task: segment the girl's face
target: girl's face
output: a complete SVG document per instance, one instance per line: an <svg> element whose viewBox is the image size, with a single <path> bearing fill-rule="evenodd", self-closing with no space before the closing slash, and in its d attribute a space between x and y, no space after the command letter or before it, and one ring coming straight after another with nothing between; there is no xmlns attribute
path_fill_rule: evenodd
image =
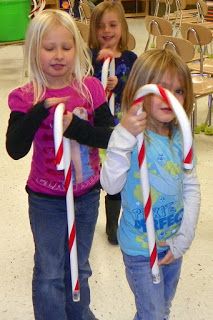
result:
<svg viewBox="0 0 213 320"><path fill-rule="evenodd" d="M147 128L159 134L164 135L168 135L169 131L168 130L168 125L175 117L175 115L171 108L169 108L167 104L159 97L155 95L150 95L145 98L144 104L144 108L147 113L148 119ZM169 90L179 101L183 106L185 98L185 91L184 87L183 82L178 76L178 74L173 74L170 72L166 72L161 79L157 84L161 85L164 88ZM154 78L152 83L156 83Z"/></svg>
<svg viewBox="0 0 213 320"><path fill-rule="evenodd" d="M75 54L75 45L73 37L71 33L63 26L59 25L48 31L44 36L41 43L40 56L40 61L42 70L46 77L48 82L48 86L52 88L61 88L69 84L70 84L71 74L73 69Z"/></svg>
<svg viewBox="0 0 213 320"><path fill-rule="evenodd" d="M118 48L121 37L122 27L121 28L121 23L116 12L110 11L106 11L103 15L101 19L100 23L97 29L97 38L101 49L106 48L112 49L113 50L117 50Z"/></svg>

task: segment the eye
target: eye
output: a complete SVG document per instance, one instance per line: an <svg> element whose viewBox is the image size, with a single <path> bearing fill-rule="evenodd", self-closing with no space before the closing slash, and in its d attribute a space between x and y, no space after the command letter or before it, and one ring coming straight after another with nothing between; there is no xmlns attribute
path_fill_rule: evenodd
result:
<svg viewBox="0 0 213 320"><path fill-rule="evenodd" d="M45 46L42 48L46 51L53 51L54 49L54 48L49 46Z"/></svg>
<svg viewBox="0 0 213 320"><path fill-rule="evenodd" d="M175 94L180 95L184 95L185 93L183 89L182 88L178 88L175 90Z"/></svg>
<svg viewBox="0 0 213 320"><path fill-rule="evenodd" d="M104 25L103 24L99 24L98 27L98 29L103 29L104 27Z"/></svg>
<svg viewBox="0 0 213 320"><path fill-rule="evenodd" d="M65 46L64 45L63 50L68 51L72 49L72 47L70 46Z"/></svg>

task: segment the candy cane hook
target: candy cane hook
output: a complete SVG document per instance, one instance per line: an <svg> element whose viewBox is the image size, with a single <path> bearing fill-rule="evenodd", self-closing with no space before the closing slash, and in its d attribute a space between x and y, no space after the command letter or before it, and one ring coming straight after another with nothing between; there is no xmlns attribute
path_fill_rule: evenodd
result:
<svg viewBox="0 0 213 320"><path fill-rule="evenodd" d="M60 103L56 108L54 115L54 134L55 154L55 158L57 170L64 170L65 180L66 199L67 211L68 233L69 238L68 241L70 256L71 279L72 281L72 293L73 301L78 302L80 299L80 292L78 274L78 265L77 252L76 235L74 205L73 193L71 165L71 141L63 136L63 116L65 109L64 103Z"/></svg>
<svg viewBox="0 0 213 320"><path fill-rule="evenodd" d="M193 142L191 128L189 120L182 106L175 96L168 90L161 87L161 86L153 84L148 84L138 89L135 96L135 100L134 103L141 101L143 101L144 97L149 94L154 94L160 96L167 104L172 109L176 116L179 123L182 134L183 140L183 145L184 161L183 159L184 168L187 169L191 170L193 167L193 159L192 140Z"/></svg>

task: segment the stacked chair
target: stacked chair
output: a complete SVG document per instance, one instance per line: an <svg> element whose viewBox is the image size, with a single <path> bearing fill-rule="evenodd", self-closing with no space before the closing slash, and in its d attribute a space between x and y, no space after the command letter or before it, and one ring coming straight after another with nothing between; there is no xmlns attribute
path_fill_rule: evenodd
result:
<svg viewBox="0 0 213 320"><path fill-rule="evenodd" d="M181 29L181 33L183 38L189 40L195 48L197 48L199 52L199 60L191 62L188 65L192 73L193 77L194 85L194 90L197 95L197 98L208 95L208 111L205 123L201 127L197 127L197 130L206 130L206 134L211 134L211 124L212 102L213 99L211 89L212 89L213 73L213 58L204 57L207 51L207 45L212 43L212 31L201 24L195 24L183 23ZM201 76L197 78L196 72Z"/></svg>
<svg viewBox="0 0 213 320"><path fill-rule="evenodd" d="M208 105L207 120L205 130L205 134L213 134L211 124L211 113L212 105L213 83L213 78L199 72L195 73L197 74L192 73L193 88L194 94L194 108L191 121L192 127L193 132L198 133L197 120L197 113L198 109L197 105L197 101L199 98L207 96L208 98ZM175 51L176 53L180 55L185 62L189 62L193 60L195 49L193 43L188 40L171 36L160 35L156 39L156 48L168 48ZM201 60L199 60L201 66ZM202 68L202 66L199 67Z"/></svg>
<svg viewBox="0 0 213 320"><path fill-rule="evenodd" d="M212 115L213 91L213 57L212 46L213 22L205 22L205 16L207 15L208 9L205 1L203 0L157 0L156 5L155 16L145 16L145 25L148 35L145 51L151 48L157 47L160 48L168 47L177 52L188 65L192 75L194 95L194 108L192 118L192 128L195 134L205 130L205 134L213 135L213 129L211 119ZM197 112L199 112L199 108L197 102L201 97L207 97L208 101L206 102L207 108L207 113L205 122L201 125L197 125ZM165 3L165 11L163 17L157 17L159 6L159 4L163 2ZM171 5L175 2L177 10L171 13ZM187 9L187 5L194 5L193 9Z"/></svg>
<svg viewBox="0 0 213 320"><path fill-rule="evenodd" d="M162 35L172 35L173 31L173 28L171 23L169 22L171 21L166 20L162 17L152 16L146 16L144 22L145 20L145 26L148 33L148 38L147 42L145 46L145 51L147 51L150 46L150 42L152 39L152 47L155 46L155 40L157 36Z"/></svg>

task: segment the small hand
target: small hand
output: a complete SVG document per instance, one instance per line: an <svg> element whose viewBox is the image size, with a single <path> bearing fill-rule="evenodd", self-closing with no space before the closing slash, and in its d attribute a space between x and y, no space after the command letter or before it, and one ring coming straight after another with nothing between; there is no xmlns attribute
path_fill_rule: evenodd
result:
<svg viewBox="0 0 213 320"><path fill-rule="evenodd" d="M129 108L128 113L125 113L121 120L121 125L129 131L132 135L136 136L145 130L146 126L147 118L146 120L147 116L146 112L143 112L139 114L137 114L138 110L141 108L141 104L137 104Z"/></svg>
<svg viewBox="0 0 213 320"><path fill-rule="evenodd" d="M159 266L164 265L170 264L171 263L175 260L172 252L170 251L172 250L168 250L168 251L164 257L164 258L161 259L158 263ZM158 245L162 247L168 247L168 244L165 242L160 242Z"/></svg>
<svg viewBox="0 0 213 320"><path fill-rule="evenodd" d="M66 97L57 97L47 98L45 101L45 108L48 109L53 106L55 106L59 104L60 103L66 103L69 98L68 96Z"/></svg>
<svg viewBox="0 0 213 320"><path fill-rule="evenodd" d="M112 91L116 86L118 82L118 80L117 76L110 76L109 78L108 76L107 83L106 89L109 91Z"/></svg>
<svg viewBox="0 0 213 320"><path fill-rule="evenodd" d="M66 130L69 126L72 121L73 117L73 113L68 111L67 110L63 116L63 131L65 132Z"/></svg>
<svg viewBox="0 0 213 320"><path fill-rule="evenodd" d="M110 57L111 58L113 58L114 55L112 50L111 49L103 48L105 49L101 49L98 54L97 60L104 60Z"/></svg>

